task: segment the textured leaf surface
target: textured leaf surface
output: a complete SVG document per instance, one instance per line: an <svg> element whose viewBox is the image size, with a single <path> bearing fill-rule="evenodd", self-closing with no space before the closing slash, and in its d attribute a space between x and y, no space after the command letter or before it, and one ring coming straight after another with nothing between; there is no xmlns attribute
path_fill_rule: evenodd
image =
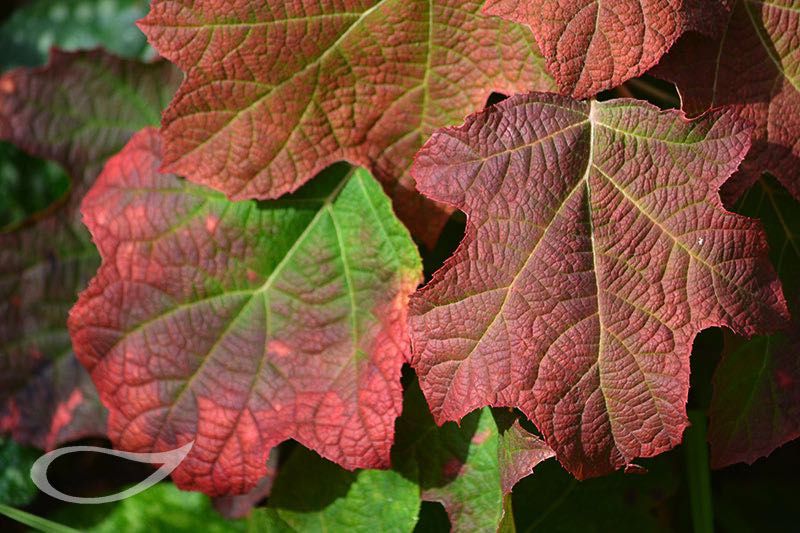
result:
<svg viewBox="0 0 800 533"><path fill-rule="evenodd" d="M737 211L748 216L758 217L765 225L770 246L770 256L784 285L793 320L782 334L757 337L750 340L727 338L723 358L714 374L714 389L710 409L709 439L711 446L711 464L716 468L739 462L751 463L789 441L800 437L800 215L800 204L773 180L762 178L742 199Z"/></svg>
<svg viewBox="0 0 800 533"><path fill-rule="evenodd" d="M778 279L767 258L765 237L758 222L723 210L717 194L718 187L735 169L748 150L750 129L721 111L689 123L679 111L660 111L649 104L628 100L583 104L557 95L534 94L517 96L467 119L465 126L441 130L421 149L412 171L422 192L468 213L466 237L452 258L412 300L411 326L415 368L436 421L457 420L479 406L517 406L534 422L561 462L580 479L630 464L635 457L655 455L679 443L685 426L690 354L694 335L706 327L725 325L744 335L775 329L788 315Z"/></svg>
<svg viewBox="0 0 800 533"><path fill-rule="evenodd" d="M66 441L92 434L105 434L105 416L89 377L74 358L66 325L68 310L98 265L99 257L77 216L77 207L106 158L120 149L136 127L158 122L159 112L177 85L178 72L166 63L148 65L114 58L102 52L66 53L55 51L48 67L14 70L0 77L0 138L8 139L36 155L53 160L64 166L72 176L71 190L62 203L42 213L14 231L0 234L0 361L0 431L10 431L17 440L48 449Z"/></svg>
<svg viewBox="0 0 800 533"><path fill-rule="evenodd" d="M69 51L102 47L116 55L130 58L149 59L154 55L144 36L135 26L135 21L147 13L148 0L72 0L55 2L51 0L34 0L23 4L13 12L12 16L0 24L0 69L21 66L35 66L46 62L51 47Z"/></svg>
<svg viewBox="0 0 800 533"><path fill-rule="evenodd" d="M487 0L484 10L487 14L495 15L530 26L546 60L548 69L554 76L564 94L569 94L576 98L585 98L619 85L626 80L640 75L655 65L684 31L690 29L714 31L713 21L725 13L723 5L717 0L682 1L675 0Z"/></svg>
<svg viewBox="0 0 800 533"><path fill-rule="evenodd" d="M492 91L507 93L551 89L552 81L543 71L536 46L527 28L479 14L482 2L474 0L357 0L310 2L238 0L226 2L198 2L155 0L150 15L139 24L157 50L187 72L187 78L164 116L165 168L222 191L234 198L275 198L302 185L323 168L341 159L369 168L395 200L398 213L415 234L432 241L446 220L416 195L406 171L415 152L437 127L460 122L467 113L481 109Z"/></svg>
<svg viewBox="0 0 800 533"><path fill-rule="evenodd" d="M269 496L271 493L277 472L279 461L279 448L273 448L270 453L267 462L267 472L259 481L254 488L245 494L221 496L213 499L213 506L219 513L227 518L232 519L244 518L252 512L253 508Z"/></svg>
<svg viewBox="0 0 800 533"><path fill-rule="evenodd" d="M257 530L275 532L299 532L303 533L344 531L361 533L390 532L400 533L413 531L420 508L419 487L396 471L364 470L349 472L303 448L297 448L287 463L282 467L267 508L255 510L250 520Z"/></svg>
<svg viewBox="0 0 800 533"><path fill-rule="evenodd" d="M102 168L107 158L117 152L135 132L146 126L160 123L160 112L173 94L181 78L179 71L166 62L147 64L117 58L101 51L66 53L54 49L47 67L30 69L24 68L13 70L0 77L0 139L8 140L35 156L56 161L64 166L72 178L72 193L70 197L70 208L76 210L84 194Z"/></svg>
<svg viewBox="0 0 800 533"><path fill-rule="evenodd" d="M504 518L504 500L518 480L528 475L537 464L554 454L540 439L524 430L510 413L498 413L498 421L488 407L465 416L459 426L451 422L437 427L416 382L406 393L403 415L398 421L396 446L393 450L393 467L420 485L423 500L442 502L447 512L453 531L497 531Z"/></svg>
<svg viewBox="0 0 800 533"><path fill-rule="evenodd" d="M752 149L741 169L723 188L723 198L732 203L767 171L778 177L785 188L800 198L800 38L800 0L739 0L735 5L720 38L716 39L690 34L682 38L653 73L676 83L682 99L683 109L692 114L698 114L712 107L727 105L736 106L741 116L755 125Z"/></svg>
<svg viewBox="0 0 800 533"><path fill-rule="evenodd" d="M164 451L195 440L194 448L173 475L180 486L216 495L247 492L265 473L269 448L291 437L348 468L388 466L395 419L401 408L400 368L408 353L406 324L407 298L420 281L420 259L407 231L394 216L381 188L363 169L343 176L343 166L331 169L296 196L265 204L253 201L234 203L219 194L161 172L161 140L156 130L144 130L110 162L83 204L82 213L104 260L99 272L70 315L70 329L78 357L89 370L110 413L109 434L116 447L136 451Z"/></svg>

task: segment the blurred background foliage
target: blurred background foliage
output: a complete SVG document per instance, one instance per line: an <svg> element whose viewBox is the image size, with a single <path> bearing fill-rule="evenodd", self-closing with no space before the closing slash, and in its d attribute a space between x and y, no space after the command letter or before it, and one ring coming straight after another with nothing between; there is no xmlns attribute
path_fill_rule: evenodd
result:
<svg viewBox="0 0 800 533"><path fill-rule="evenodd" d="M800 490L800 443L788 444L752 466L737 465L716 471L709 471L703 421L711 396L711 377L722 350L722 333L712 329L698 336L692 360L692 384L689 407L696 423L681 446L654 459L640 461L647 473L618 473L602 478L577 482L554 459L546 462L514 488L512 501L516 529L521 532L666 531L724 531L728 532L793 531L800 522L800 507L795 503ZM303 493L309 506L324 505L313 500L327 491L309 490L328 482L313 474L322 472L341 485L342 496L358 488L357 477L290 442L280 446L281 467L270 507L247 520L225 520L214 509L210 499L201 494L181 491L167 481L125 501L102 505L74 505L56 501L37 491L27 475L39 452L0 438L0 504L14 506L74 529L105 532L244 531L275 530L278 517L291 516L279 508L287 493ZM0 71L21 66L45 65L49 49L54 46L69 50L104 47L122 56L150 61L155 55L133 23L147 12L148 0L3 0L0 4ZM0 145L0 231L7 231L61 199L69 191L69 178L58 165L32 157L6 142ZM107 494L143 480L151 471L147 466L97 454L72 454L56 461L50 471L54 486L78 497ZM662 107L677 107L679 100L673 86L645 76L600 97L605 98L624 96L646 99ZM452 253L463 235L465 219L457 212L448 224L437 248L423 251L426 278ZM414 532L448 531L449 522L441 504L424 502ZM0 531L25 531L28 527L0 516ZM326 513L341 512L341 505L334 509L327 494L325 506L314 518L323 524ZM308 468L307 486L298 486L298 479L287 477L300 468ZM493 95L490 104L501 100L503 95ZM84 444L109 445L95 439Z"/></svg>

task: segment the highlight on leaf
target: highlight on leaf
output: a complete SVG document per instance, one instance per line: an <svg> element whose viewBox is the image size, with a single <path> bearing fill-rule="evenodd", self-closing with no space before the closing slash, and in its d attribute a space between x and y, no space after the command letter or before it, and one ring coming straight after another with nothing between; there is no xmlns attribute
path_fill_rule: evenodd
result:
<svg viewBox="0 0 800 533"><path fill-rule="evenodd" d="M685 410L689 383L689 357L694 337L703 328L722 325L746 336L774 330L789 318L778 278L768 260L765 234L757 221L725 211L717 194L718 187L733 173L749 149L751 128L726 111L716 111L690 122L679 111L663 111L634 99L584 103L554 95L532 93L513 97L492 108L469 117L463 126L438 131L419 153L412 171L421 192L468 214L466 237L452 257L412 299L410 321L414 366L436 421L459 420L478 406L517 406L533 421L562 464L579 478L601 475L678 445L687 422Z"/></svg>
<svg viewBox="0 0 800 533"><path fill-rule="evenodd" d="M159 132L148 128L137 135L107 166L82 204L83 215L104 260L99 272L70 314L69 325L77 356L88 369L109 412L109 436L117 448L133 451L163 451L196 440L192 451L172 475L179 486L218 495L248 492L266 473L266 459L271 447L291 437L347 468L387 467L402 398L399 370L409 354L406 323L407 300L421 279L420 259L409 234L392 213L390 201L366 170L334 166L294 195L272 202L231 202L222 195L160 171L162 147Z"/></svg>

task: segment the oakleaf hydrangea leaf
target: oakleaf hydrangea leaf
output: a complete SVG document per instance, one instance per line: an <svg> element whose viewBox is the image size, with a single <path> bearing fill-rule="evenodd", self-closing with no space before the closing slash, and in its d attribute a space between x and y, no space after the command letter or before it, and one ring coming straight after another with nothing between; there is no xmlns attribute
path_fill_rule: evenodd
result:
<svg viewBox="0 0 800 533"><path fill-rule="evenodd" d="M800 222L798 202L773 180L762 178L741 200L737 212L758 218L764 222L770 247L770 255L784 286L793 319L784 332L769 336L762 336L747 340L727 337L722 359L714 375L714 386L709 415L710 420L708 437L711 445L711 464L716 468L739 462L751 463L761 457L768 455L776 448L800 436Z"/></svg>
<svg viewBox="0 0 800 533"><path fill-rule="evenodd" d="M117 152L135 132L146 126L159 124L161 110L169 100L181 79L180 72L165 61L150 64L120 59L99 50L87 52L64 52L54 50L47 66L40 68L19 68L0 76L0 137L39 157L56 161L65 167L72 179L70 210L77 210L83 195L99 173L108 157Z"/></svg>
<svg viewBox="0 0 800 533"><path fill-rule="evenodd" d="M358 533L392 532L410 533L414 530L420 506L419 489L415 483L394 470L363 470L349 472L303 448L297 448L280 471L267 507L255 510L249 522L258 531L307 533L344 531Z"/></svg>
<svg viewBox="0 0 800 533"><path fill-rule="evenodd" d="M731 204L757 181L763 172L770 171L795 197L800 197L800 41L800 0L774 0L770 1L738 0L720 37L716 39L690 34L682 38L653 72L657 75L676 83L681 96L683 109L693 115L721 105L732 105L742 117L755 125L752 150L740 169L723 188L723 199Z"/></svg>
<svg viewBox="0 0 800 533"><path fill-rule="evenodd" d="M504 515L504 501L517 481L530 474L533 468L542 461L553 456L552 450L537 437L523 429L512 414L499 412L495 417L489 408L470 413L457 425L451 421L438 428L415 381L406 393L403 416L398 419L396 444L392 456L393 467L418 483L423 499L442 503L447 511L453 531L497 531L502 521L511 519Z"/></svg>
<svg viewBox="0 0 800 533"><path fill-rule="evenodd" d="M530 26L546 61L548 70L553 74L562 92L577 98L585 98L619 85L628 79L641 75L657 63L684 31L691 29L712 32L717 28L714 21L726 12L726 6L716 0L487 0L484 10L486 14L495 15Z"/></svg>
<svg viewBox="0 0 800 533"><path fill-rule="evenodd" d="M118 59L99 51L69 54L55 51L48 67L14 70L0 77L0 138L8 139L39 156L57 161L72 174L71 190L63 202L39 214L14 231L0 234L0 351L0 432L10 432L16 440L47 449L77 438L105 433L105 414L89 376L74 358L66 324L68 310L99 264L99 257L77 215L77 207L106 158L120 149L136 127L158 122L159 111L177 85L177 73L168 63L146 64Z"/></svg>
<svg viewBox="0 0 800 533"><path fill-rule="evenodd" d="M355 0L290 3L279 0L239 0L223 2L153 1L151 13L139 24L155 48L185 71L187 78L164 116L165 169L224 192L234 199L273 199L298 188L326 166L343 159L370 169L394 199L399 216L415 233L430 242L442 228L446 218L431 211L432 204L422 202L406 172L416 151L436 128L460 122L466 114L482 108L492 90L507 94L531 90L549 90L554 84L544 72L533 37L525 27L480 14L482 0Z"/></svg>
<svg viewBox="0 0 800 533"><path fill-rule="evenodd" d="M661 112L651 104L630 100L585 103L554 95L534 94L515 96L467 119L464 126L437 131L417 156L412 172L422 193L463 210L469 218L464 240L453 256L412 299L410 320L415 368L437 423L457 419L484 405L519 407L540 431L562 464L580 479L629 465L635 457L653 456L678 444L687 423L685 409L689 383L689 358L694 337L701 329L723 325L745 335L773 330L789 317L780 284L768 259L765 236L758 222L723 210L717 188L734 171L747 152L751 129L722 110L690 122L678 111Z"/></svg>
<svg viewBox="0 0 800 533"><path fill-rule="evenodd" d="M172 475L179 486L216 495L247 492L266 473L266 457L273 446L290 437L347 468L388 466L395 421L402 403L400 369L408 353L406 318L408 297L421 279L420 259L407 231L395 217L380 185L363 170L346 173L337 166L291 197L269 203L228 201L223 195L161 172L161 138L150 128L137 135L119 155L113 157L82 204L82 213L104 260L99 272L71 312L69 325L78 359L88 368L109 412L109 435L116 447L133 451L165 451L195 441L193 449Z"/></svg>

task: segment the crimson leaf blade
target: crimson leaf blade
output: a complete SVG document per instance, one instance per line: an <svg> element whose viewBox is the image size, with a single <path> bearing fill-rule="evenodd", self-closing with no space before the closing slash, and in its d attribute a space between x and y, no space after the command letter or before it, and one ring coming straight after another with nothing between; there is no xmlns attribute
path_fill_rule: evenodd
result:
<svg viewBox="0 0 800 533"><path fill-rule="evenodd" d="M220 194L157 171L161 163L161 139L155 130L144 130L110 163L82 204L82 213L105 262L70 314L69 325L78 358L89 370L110 413L109 434L116 447L135 451L168 450L195 439L194 449L173 475L178 485L216 495L248 492L265 473L269 448L291 437L348 468L388 466L396 416L401 406L400 368L407 354L406 300L420 280L420 260L409 234L394 216L378 184L362 169L343 175L341 166L330 170L292 197L265 204L253 201L233 203Z"/></svg>
<svg viewBox="0 0 800 533"><path fill-rule="evenodd" d="M629 464L635 457L655 455L678 444L685 426L691 344L698 330L722 324L746 335L772 330L789 317L780 284L768 260L764 234L756 221L723 210L716 191L736 168L747 152L751 129L722 111L688 122L683 114L631 100L581 103L557 95L534 94L517 96L467 119L464 126L439 130L419 153L412 171L422 193L468 213L466 237L454 255L412 299L411 327L415 369L437 422L457 420L481 405L518 407L535 423L562 463L579 478L599 475Z"/></svg>
<svg viewBox="0 0 800 533"><path fill-rule="evenodd" d="M599 0L488 0L484 9L486 13L529 25L546 60L548 69L554 76L563 93L581 99L618 86L628 79L641 75L655 65L684 31L691 29L714 33L718 25L716 21L725 14L728 6L715 0L690 1L672 0Z"/></svg>
<svg viewBox="0 0 800 533"><path fill-rule="evenodd" d="M222 191L234 199L270 199L296 189L325 167L341 159L369 168L395 200L400 218L418 235L433 242L446 218L417 196L407 171L414 153L437 127L460 122L465 114L483 107L492 90L506 94L530 90L550 90L553 81L543 71L534 41L526 27L480 15L481 2L474 0L348 0L344 2L292 3L273 1L194 2L155 0L150 14L139 24L155 48L187 73L187 78L164 116L165 168Z"/></svg>
<svg viewBox="0 0 800 533"><path fill-rule="evenodd" d="M732 204L757 181L763 172L768 171L778 177L784 187L796 196L800 197L800 73L800 45L795 37L800 31L800 3L796 0L781 0L770 2L739 0L735 4L720 37L716 39L692 34L684 36L656 68L654 74L675 83L681 96L683 109L692 114L698 114L710 108L725 105L733 106L742 117L755 125L752 150L738 172L724 185L723 198Z"/></svg>

